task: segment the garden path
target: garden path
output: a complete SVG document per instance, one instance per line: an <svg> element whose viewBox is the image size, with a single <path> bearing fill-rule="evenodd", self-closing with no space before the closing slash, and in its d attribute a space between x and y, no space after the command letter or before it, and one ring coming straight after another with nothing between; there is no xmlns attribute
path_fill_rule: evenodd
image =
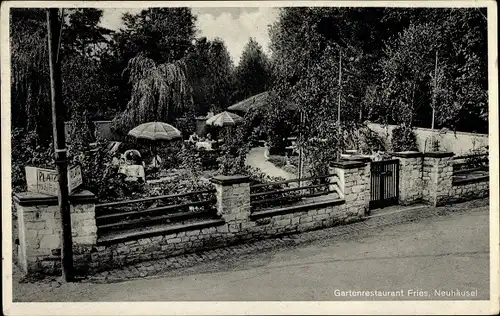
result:
<svg viewBox="0 0 500 316"><path fill-rule="evenodd" d="M257 147L251 149L247 155L245 163L248 166L259 169L264 173L269 176L274 177L281 177L287 180L294 179L297 177L295 175L279 168L270 162L266 160L264 153L266 149L263 147Z"/></svg>

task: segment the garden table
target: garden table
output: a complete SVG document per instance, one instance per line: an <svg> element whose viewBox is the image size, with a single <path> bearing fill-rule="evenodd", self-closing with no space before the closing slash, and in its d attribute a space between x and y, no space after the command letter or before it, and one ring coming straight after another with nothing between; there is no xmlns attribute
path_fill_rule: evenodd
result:
<svg viewBox="0 0 500 316"><path fill-rule="evenodd" d="M212 142L203 141L201 142L197 142L196 144L196 148L199 149L212 150Z"/></svg>

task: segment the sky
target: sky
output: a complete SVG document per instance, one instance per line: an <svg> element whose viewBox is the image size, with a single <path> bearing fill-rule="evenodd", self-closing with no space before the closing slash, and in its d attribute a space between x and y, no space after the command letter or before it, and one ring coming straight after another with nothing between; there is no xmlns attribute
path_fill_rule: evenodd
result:
<svg viewBox="0 0 500 316"><path fill-rule="evenodd" d="M192 12L197 18L197 22L198 36L204 36L211 39L218 37L224 40L234 63L238 63L244 46L248 41L252 36L263 48L268 54L269 44L268 26L272 24L277 18L278 14L277 8L269 8L259 7L251 8L247 7L243 8L224 8L192 8ZM103 16L101 20L101 25L110 29L117 30L122 26L121 18L122 14L128 12L134 14L140 12L141 8L125 9L112 9L108 8L103 10Z"/></svg>

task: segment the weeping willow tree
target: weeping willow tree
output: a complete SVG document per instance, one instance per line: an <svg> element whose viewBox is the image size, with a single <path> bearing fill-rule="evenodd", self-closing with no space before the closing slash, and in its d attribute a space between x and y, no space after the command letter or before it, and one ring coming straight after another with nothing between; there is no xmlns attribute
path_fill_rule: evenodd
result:
<svg viewBox="0 0 500 316"><path fill-rule="evenodd" d="M131 97L124 112L123 112L115 118L113 125L116 130L124 133L136 126L146 122L155 121L172 122L187 109L193 105L192 90L186 75L187 71L186 63L183 59L170 63L159 64L141 54L130 60L123 74L128 74L129 78L129 84L132 86Z"/></svg>
<svg viewBox="0 0 500 316"><path fill-rule="evenodd" d="M10 37L11 61L11 100L12 122L13 128L22 128L26 133L34 132L39 142L47 144L51 140L50 95L48 60L47 34L45 24L45 12L41 9L11 9L11 33Z"/></svg>

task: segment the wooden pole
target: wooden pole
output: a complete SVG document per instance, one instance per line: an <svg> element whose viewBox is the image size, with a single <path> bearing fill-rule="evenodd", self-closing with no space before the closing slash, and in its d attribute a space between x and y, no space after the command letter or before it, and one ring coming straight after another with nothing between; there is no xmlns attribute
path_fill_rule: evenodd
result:
<svg viewBox="0 0 500 316"><path fill-rule="evenodd" d="M58 176L59 191L58 202L59 210L61 214L61 266L63 279L67 282L73 281L73 253L72 244L71 221L68 184L67 161L67 151L65 143L65 130L63 114L64 108L62 102L62 89L61 82L60 61L57 56L59 42L55 39L59 34L61 26L58 16L58 8L47 9L48 48L49 56L51 94L53 137L55 153L55 159Z"/></svg>
<svg viewBox="0 0 500 316"><path fill-rule="evenodd" d="M339 79L338 84L339 88L338 95L338 112L337 119L338 131L339 143L337 157L337 161L339 161L341 156L340 140L341 138L341 128L340 124L341 114L341 90L342 80L341 76L342 68L342 54L340 48L339 50Z"/></svg>
<svg viewBox="0 0 500 316"><path fill-rule="evenodd" d="M299 164L298 177L300 180L303 176L303 147L302 140L303 116L303 112L301 109L300 114L299 133L299 137L298 141L299 145ZM298 184L300 188L301 186L301 182L299 180Z"/></svg>
<svg viewBox="0 0 500 316"><path fill-rule="evenodd" d="M437 90L437 86L438 66L438 50L436 50L435 67L434 89L432 105L432 114L431 133L431 148L435 147L434 146L434 134L435 116L436 96Z"/></svg>

